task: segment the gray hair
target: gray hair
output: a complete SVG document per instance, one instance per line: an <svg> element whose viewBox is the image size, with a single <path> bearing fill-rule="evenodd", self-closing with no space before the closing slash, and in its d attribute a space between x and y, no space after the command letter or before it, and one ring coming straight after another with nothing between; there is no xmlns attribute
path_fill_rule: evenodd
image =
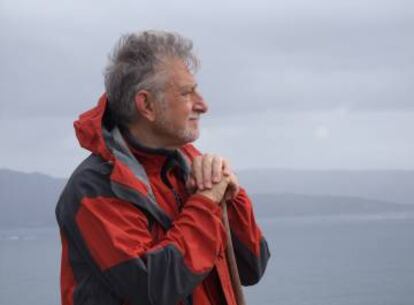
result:
<svg viewBox="0 0 414 305"><path fill-rule="evenodd" d="M147 90L153 94L158 100L163 101L163 93L166 83L166 78L165 73L162 73L163 64L169 59L179 59L183 61L191 71L196 71L199 65L198 57L192 52L193 46L192 41L183 37L178 33L162 31L145 31L143 32L123 35L118 42L109 58L109 62L104 72L106 93L107 93L109 106L114 122L119 125L126 125L132 123L137 120L137 115L134 102L134 97L139 90Z"/></svg>

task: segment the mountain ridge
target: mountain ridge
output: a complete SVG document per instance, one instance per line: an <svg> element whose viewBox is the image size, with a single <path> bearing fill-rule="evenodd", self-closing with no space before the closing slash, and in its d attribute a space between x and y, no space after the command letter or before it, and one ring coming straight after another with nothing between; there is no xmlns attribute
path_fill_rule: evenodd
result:
<svg viewBox="0 0 414 305"><path fill-rule="evenodd" d="M283 192L314 195L326 195L358 197L368 199L384 200L399 203L410 204L414 204L414 170L313 170L259 169L257 170L246 170L238 171L238 176L240 181L250 192L259 193L283 193Z"/></svg>
<svg viewBox="0 0 414 305"><path fill-rule="evenodd" d="M306 189L299 183L312 179L307 172L308 177L303 178L303 172L297 171L291 176L292 172L270 172L275 178L271 179L261 172L239 172L240 181L245 185L255 204L255 211L258 216L274 216L279 217L303 215L322 215L351 214L388 213L402 211L413 211L414 205L406 205L411 199L409 191L402 203L384 198L369 198L360 196L362 192L358 185L365 177L360 177L349 182L355 187L353 194L347 193L324 194L319 192L329 188L338 177L334 177L330 182L326 178L318 180L318 175L313 176L315 189L311 189L309 184ZM0 215L0 227L10 227L27 226L31 227L56 225L54 210L60 194L67 180L63 178L54 178L42 173L24 173L7 169L0 169L0 207L3 212ZM391 184L381 189L386 192L393 188ZM287 184L280 183L288 175ZM390 182L392 179L382 177L381 180ZM394 179L396 175L395 171L390 177ZM403 174L397 180L406 178ZM302 191L309 189L307 193Z"/></svg>

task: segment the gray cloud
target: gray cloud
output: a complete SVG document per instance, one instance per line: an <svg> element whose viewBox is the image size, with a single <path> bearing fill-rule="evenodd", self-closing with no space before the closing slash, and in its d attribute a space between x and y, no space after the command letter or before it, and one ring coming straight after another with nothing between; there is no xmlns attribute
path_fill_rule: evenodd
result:
<svg viewBox="0 0 414 305"><path fill-rule="evenodd" d="M257 111L308 111L312 109L332 109L338 107L348 107L355 110L413 109L411 83L414 72L414 44L412 40L414 21L411 1L351 1L346 3L327 1L296 1L282 2L260 1L244 6L232 1L223 3L218 1L195 7L190 1L180 1L168 4L155 1L143 7L132 1L120 6L117 2L99 3L69 2L63 5L47 1L25 1L20 8L16 2L4 1L1 36L4 43L0 53L2 64L0 100L12 103L1 102L1 115L65 115L78 112L94 101L102 90L102 71L106 61L106 56L120 33L150 27L175 29L193 38L203 61L203 69L200 73L200 81L204 94L221 116L236 111L240 113L252 111L252 103Z"/></svg>
<svg viewBox="0 0 414 305"><path fill-rule="evenodd" d="M407 141L407 131L414 128L414 113L388 112L370 112L350 113L342 108L335 111L317 111L301 113L267 113L228 117L224 119L210 119L206 121L202 136L198 143L202 150L221 152L231 160L237 169L256 168L285 168L308 169L391 169L395 168L404 169L413 168L413 163L410 156L414 155L414 145L412 141Z"/></svg>
<svg viewBox="0 0 414 305"><path fill-rule="evenodd" d="M178 0L173 2L155 1L145 3L134 1L76 1L24 0L20 1L4 0L0 3L0 64L0 135L10 149L1 151L0 166L24 170L41 170L61 176L67 175L85 154L77 148L71 124L78 114L91 107L103 91L102 73L109 52L121 33L151 28L175 30L193 39L202 61L202 68L198 75L201 91L210 105L205 132L199 143L203 149L225 153L231 157L238 167L265 166L307 168L412 168L413 148L410 141L414 111L412 83L414 76L414 2L386 0L344 1L308 1L302 0L280 1L260 0L248 3L236 1L211 1L207 4ZM258 160L252 147L260 147L264 142L268 148ZM26 147L30 147L31 157L27 157Z"/></svg>

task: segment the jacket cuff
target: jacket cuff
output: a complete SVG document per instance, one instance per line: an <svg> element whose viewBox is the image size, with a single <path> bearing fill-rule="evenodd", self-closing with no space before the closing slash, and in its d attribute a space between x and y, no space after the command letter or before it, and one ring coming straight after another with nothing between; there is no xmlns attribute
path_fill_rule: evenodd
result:
<svg viewBox="0 0 414 305"><path fill-rule="evenodd" d="M204 210L208 210L213 214L219 217L221 217L222 213L222 210L219 203L202 194L195 194L191 196L190 196L187 201L185 205L186 206L193 206L204 209Z"/></svg>

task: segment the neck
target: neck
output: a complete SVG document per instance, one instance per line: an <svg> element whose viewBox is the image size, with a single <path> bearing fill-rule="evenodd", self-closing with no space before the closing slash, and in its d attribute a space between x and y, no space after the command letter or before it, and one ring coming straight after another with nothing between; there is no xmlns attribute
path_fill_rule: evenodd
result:
<svg viewBox="0 0 414 305"><path fill-rule="evenodd" d="M129 133L132 137L142 145L149 148L154 149L163 149L174 150L179 148L179 146L173 145L164 140L163 138L158 135L150 128L144 124L136 124L128 126Z"/></svg>

